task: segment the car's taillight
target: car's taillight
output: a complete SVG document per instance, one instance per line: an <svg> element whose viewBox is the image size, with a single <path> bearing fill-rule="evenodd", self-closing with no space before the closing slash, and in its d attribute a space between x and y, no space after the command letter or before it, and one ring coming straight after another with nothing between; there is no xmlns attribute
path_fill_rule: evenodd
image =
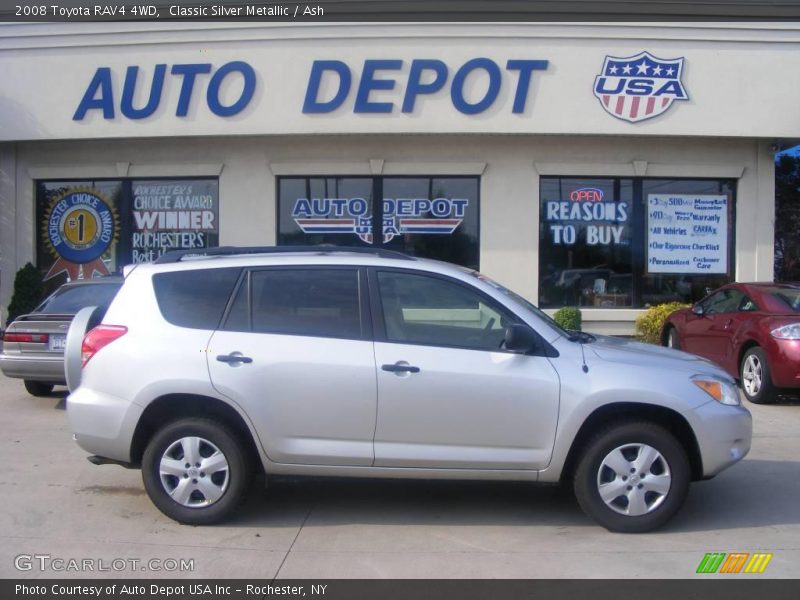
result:
<svg viewBox="0 0 800 600"><path fill-rule="evenodd" d="M82 369L93 356L103 348L115 340L127 333L127 327L114 325L99 325L88 332L83 339L81 351L82 359Z"/></svg>
<svg viewBox="0 0 800 600"><path fill-rule="evenodd" d="M38 343L47 343L49 339L49 334L17 333L5 333L3 337L4 342Z"/></svg>

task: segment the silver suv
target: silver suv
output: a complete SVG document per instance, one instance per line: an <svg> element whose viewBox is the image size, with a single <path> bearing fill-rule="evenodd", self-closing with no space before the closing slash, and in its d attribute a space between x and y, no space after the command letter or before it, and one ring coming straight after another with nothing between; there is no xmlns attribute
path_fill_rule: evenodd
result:
<svg viewBox="0 0 800 600"><path fill-rule="evenodd" d="M708 361L670 349L563 330L535 306L482 274L455 266L381 250L283 247L179 251L132 269L99 325L83 335L92 309L77 316L67 340L68 414L75 438L97 464L113 463L140 467L147 492L160 511L183 524L215 523L235 510L255 473L368 477L515 480L571 483L583 510L611 531L640 532L658 527L674 515L686 497L690 480L708 479L744 457L750 448L752 424L731 377Z"/></svg>

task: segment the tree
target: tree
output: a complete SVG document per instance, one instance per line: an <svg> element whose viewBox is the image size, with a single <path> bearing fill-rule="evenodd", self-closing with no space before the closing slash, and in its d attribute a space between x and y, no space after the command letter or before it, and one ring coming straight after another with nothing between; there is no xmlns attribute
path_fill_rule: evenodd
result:
<svg viewBox="0 0 800 600"><path fill-rule="evenodd" d="M40 272L34 265L29 262L16 273L12 298L8 308L8 318L7 322L10 322L18 316L31 312L41 301L43 293L43 289L42 276Z"/></svg>

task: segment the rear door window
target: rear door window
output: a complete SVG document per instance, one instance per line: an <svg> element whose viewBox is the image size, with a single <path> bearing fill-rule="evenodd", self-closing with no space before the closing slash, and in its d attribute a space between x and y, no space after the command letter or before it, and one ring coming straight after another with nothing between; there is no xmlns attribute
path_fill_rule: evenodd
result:
<svg viewBox="0 0 800 600"><path fill-rule="evenodd" d="M217 328L234 287L241 273L241 268L224 268L222 269L200 269L154 274L153 281L156 298L162 315L169 323L182 327L213 330Z"/></svg>
<svg viewBox="0 0 800 600"><path fill-rule="evenodd" d="M283 268L252 271L248 280L243 281L234 300L224 329L261 333L354 339L362 339L364 335L361 310L359 273L357 268Z"/></svg>

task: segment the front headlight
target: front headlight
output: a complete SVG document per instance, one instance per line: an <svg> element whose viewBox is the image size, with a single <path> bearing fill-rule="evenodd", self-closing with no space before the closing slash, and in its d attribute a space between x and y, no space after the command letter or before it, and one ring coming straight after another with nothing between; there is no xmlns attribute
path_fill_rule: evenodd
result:
<svg viewBox="0 0 800 600"><path fill-rule="evenodd" d="M800 340L800 323L794 323L792 324L788 324L777 328L771 331L771 335L775 338L789 340Z"/></svg>
<svg viewBox="0 0 800 600"><path fill-rule="evenodd" d="M740 404L739 394L735 385L729 382L705 375L696 375L691 377L692 382L717 401L723 404L736 406Z"/></svg>

